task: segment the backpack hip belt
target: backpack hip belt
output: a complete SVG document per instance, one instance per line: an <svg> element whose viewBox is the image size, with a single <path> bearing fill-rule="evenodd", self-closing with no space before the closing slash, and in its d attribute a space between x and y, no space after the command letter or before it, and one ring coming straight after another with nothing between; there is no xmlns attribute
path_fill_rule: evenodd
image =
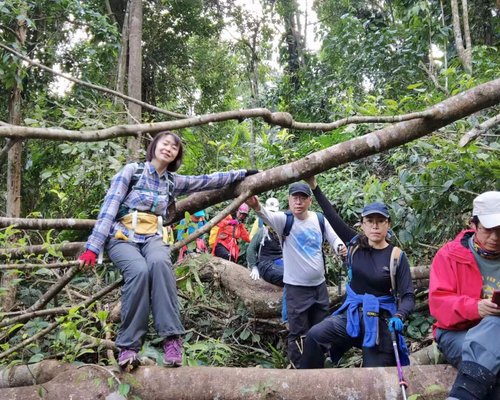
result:
<svg viewBox="0 0 500 400"><path fill-rule="evenodd" d="M147 212L143 212L135 210L133 212L129 213L123 217L120 221L128 230L128 239L134 242L134 237L135 233L142 235L163 234L163 225L162 227L163 220L162 216L158 216Z"/></svg>

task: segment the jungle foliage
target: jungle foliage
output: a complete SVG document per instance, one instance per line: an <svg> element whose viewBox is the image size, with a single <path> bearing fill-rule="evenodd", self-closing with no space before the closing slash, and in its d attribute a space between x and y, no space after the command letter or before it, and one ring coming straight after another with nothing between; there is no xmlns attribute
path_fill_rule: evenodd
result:
<svg viewBox="0 0 500 400"><path fill-rule="evenodd" d="M329 122L352 115L394 115L416 112L469 88L500 76L499 13L493 0L469 0L472 43L473 74L466 73L455 51L449 2L433 0L405 1L318 0L313 5L318 18L313 24L318 51L309 50L304 37L304 12L297 0L261 0L259 10L249 10L236 0L144 0L143 61L143 101L189 116L253 107L290 112L298 122ZM347 221L355 225L364 202L382 200L390 206L396 239L415 266L428 264L437 248L467 225L473 197L483 191L500 189L500 167L498 129L481 136L471 144L459 149L458 142L464 133L498 113L498 107L458 121L419 141L326 172L317 179L323 190ZM0 42L44 64L95 84L114 89L127 1L62 0L0 0ZM102 142L60 142L26 140L23 148L22 217L95 218L111 177L128 158L125 139ZM381 124L348 125L330 132L298 131L270 126L257 119L207 125L181 130L187 151L181 174L195 174L238 168L266 169L296 160L316 151L380 128ZM198 279L196 271L177 269L178 276L184 276L180 289L184 322L189 330L185 346L187 364L284 366L284 331L272 336L254 330L241 304L237 316L223 324L226 295ZM8 121L9 92L15 87L22 88L22 111L24 126L89 130L127 123L126 107L111 96L76 84L63 90L62 80L38 68L25 66L12 54L0 49L0 121ZM70 361L104 361L104 349L90 345L87 336L105 338L116 330L105 304L97 303L89 311L72 310L57 329L9 358L10 363L31 362L54 356ZM49 247L46 255L25 257L41 263L64 258L49 246L65 240L85 240L88 232L54 231L35 233L8 228L0 230L0 245L44 244ZM18 310L31 306L57 277L52 270L42 268L18 275ZM58 302L65 305L118 279L117 272L108 267L77 278ZM39 317L1 332L11 340L0 344L0 352L47 327L47 319ZM417 342L428 337L431 322L426 309L411 320L406 333ZM149 358L160 359L159 343L149 336L143 351ZM0 198L5 200L7 191L6 161L0 157ZM18 48L15 33L17 24L27 24L25 48ZM165 120L165 115L143 110L143 122ZM267 193L286 205L286 190L277 188ZM220 208L216 206L207 211L212 215ZM0 149L7 143L0 138Z"/></svg>

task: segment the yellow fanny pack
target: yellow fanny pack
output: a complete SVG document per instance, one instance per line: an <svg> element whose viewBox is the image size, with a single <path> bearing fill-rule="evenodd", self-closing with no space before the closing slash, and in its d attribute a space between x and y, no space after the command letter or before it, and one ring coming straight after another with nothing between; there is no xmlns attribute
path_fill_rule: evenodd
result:
<svg viewBox="0 0 500 400"><path fill-rule="evenodd" d="M133 211L123 217L120 221L128 230L128 237L120 229L115 233L115 238L121 240L129 240L134 241L134 237L135 233L142 235L152 235L157 234L161 236L165 244L170 244L170 236L167 228L162 226L163 221L162 216L158 216L153 214L137 211Z"/></svg>
<svg viewBox="0 0 500 400"><path fill-rule="evenodd" d="M159 217L153 214L135 211L124 216L120 221L129 231L133 230L135 233L143 235L153 234L157 233L159 228L158 223Z"/></svg>

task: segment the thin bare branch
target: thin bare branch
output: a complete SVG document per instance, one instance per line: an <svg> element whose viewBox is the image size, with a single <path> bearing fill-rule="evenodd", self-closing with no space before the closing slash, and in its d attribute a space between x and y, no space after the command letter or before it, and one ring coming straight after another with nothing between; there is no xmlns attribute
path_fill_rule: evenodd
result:
<svg viewBox="0 0 500 400"><path fill-rule="evenodd" d="M56 71L38 62L34 61L13 49L1 43L0 44L0 48L1 48L32 65L46 71L83 86L121 98L130 102L132 102L150 110L176 118L186 118L185 115L169 111L149 104L137 99L135 99L117 91L87 82L73 77L67 74Z"/></svg>
<svg viewBox="0 0 500 400"><path fill-rule="evenodd" d="M69 313L69 311L75 309L75 307L80 308L86 308L112 291L120 286L124 282L122 277L115 282L105 287L99 291L87 300L79 304L74 307L60 307L51 309L34 311L25 313L13 318L5 319L0 322L0 328L12 325L17 323L21 323L31 319L35 317L41 316L54 315L63 315Z"/></svg>
<svg viewBox="0 0 500 400"><path fill-rule="evenodd" d="M25 311L28 312L35 311L42 308L62 290L80 270L80 266L73 266L51 287L31 306Z"/></svg>
<svg viewBox="0 0 500 400"><path fill-rule="evenodd" d="M41 254L46 253L49 246L43 245L34 245L30 246L11 248L0 248L0 258L4 257L8 257L11 259L17 259L22 258L36 254ZM74 242L70 243L55 244L50 245L50 247L56 251L60 251L65 256L73 256L84 249L85 242Z"/></svg>
<svg viewBox="0 0 500 400"><path fill-rule="evenodd" d="M63 322L62 318L61 320L54 322L50 324L44 329L40 331L34 335L29 337L23 341L5 351L0 354L0 360L19 350L23 348L49 333L59 326Z"/></svg>
<svg viewBox="0 0 500 400"><path fill-rule="evenodd" d="M68 267L79 265L79 261L72 261L68 262L59 262L47 264L40 264L42 263L34 264L29 264L31 263L25 264L0 264L0 271L7 270L25 270L23 271L38 269L51 269L70 268Z"/></svg>
<svg viewBox="0 0 500 400"><path fill-rule="evenodd" d="M475 127L466 133L464 135L458 144L462 147L466 146L467 144L489 130L500 124L500 114L497 115L489 119Z"/></svg>
<svg viewBox="0 0 500 400"><path fill-rule="evenodd" d="M19 140L11 139L7 138L6 143L0 152L0 160L1 160L5 157L6 157L9 151Z"/></svg>
<svg viewBox="0 0 500 400"><path fill-rule="evenodd" d="M449 93L448 89L440 84L438 79L434 73L421 61L420 61L418 65L428 76L431 80L436 88L444 93L449 96L450 93Z"/></svg>

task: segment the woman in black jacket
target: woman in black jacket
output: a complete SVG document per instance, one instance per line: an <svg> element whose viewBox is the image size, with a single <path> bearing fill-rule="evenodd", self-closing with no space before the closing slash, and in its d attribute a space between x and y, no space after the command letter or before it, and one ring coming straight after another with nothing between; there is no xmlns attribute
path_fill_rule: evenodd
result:
<svg viewBox="0 0 500 400"><path fill-rule="evenodd" d="M313 177L307 180L325 216L339 236L348 246L349 281L346 288L347 296L343 305L332 315L310 329L306 338L300 368L322 368L324 364L324 353L329 351L333 362L337 363L345 352L354 346L363 349L363 367L394 366L395 362L390 331L402 332L403 322L412 311L415 304L415 299L409 265L406 255L402 252L397 262L397 269L395 275L395 291L391 282L390 265L394 246L387 240L390 227L390 217L387 207L381 203L372 203L365 206L361 215L362 233L358 233L344 222L317 185L316 179ZM409 363L407 350L403 337L399 336L400 357L403 365Z"/></svg>

